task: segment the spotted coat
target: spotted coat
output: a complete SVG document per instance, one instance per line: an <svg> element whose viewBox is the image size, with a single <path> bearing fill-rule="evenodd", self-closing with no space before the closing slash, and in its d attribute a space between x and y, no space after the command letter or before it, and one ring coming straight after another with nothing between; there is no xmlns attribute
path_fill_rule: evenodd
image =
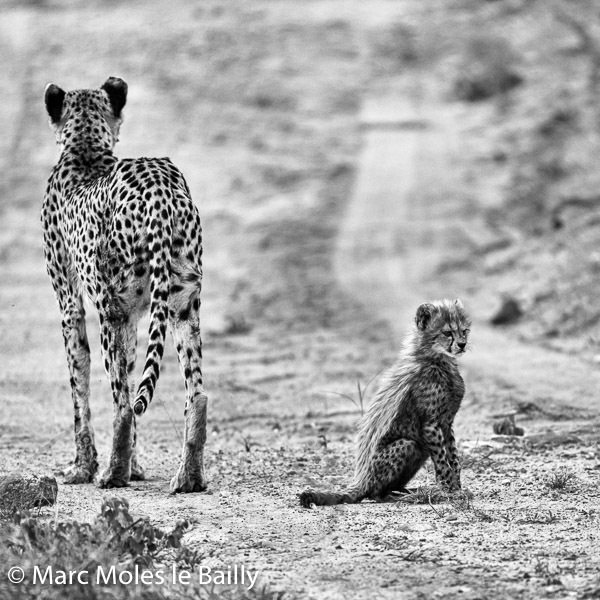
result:
<svg viewBox="0 0 600 600"><path fill-rule="evenodd" d="M131 479L145 478L136 456L136 417L144 413L152 400L159 374L167 327L170 323L186 388L185 432L182 461L170 487L173 492L201 491L206 488L203 468L207 399L202 385L200 321L199 316L202 273L201 219L183 175L168 158L119 159L112 153L118 135L127 94L127 83L111 76L100 89L65 91L51 83L45 91L46 108L62 151L49 179L42 208L45 263L58 301L69 370L73 404L76 458L65 472L66 483L87 483L95 477L98 465L89 405L90 351L86 335L84 297L98 310L104 367L110 379L115 415L112 447L108 467L98 479L100 487L121 487ZM138 320L150 309L149 341L140 384L136 391L133 383Z"/></svg>
<svg viewBox="0 0 600 600"><path fill-rule="evenodd" d="M466 350L470 321L460 301L443 300L432 303L424 303L417 310L414 329L406 338L400 355L383 380L360 426L357 442L357 456L354 480L346 490L341 492L319 492L309 489L300 494L300 502L303 507L359 502L365 498L379 499L394 491L405 491L408 483L431 456L438 482L449 491L461 489L460 466L453 430L453 423L465 392L464 382L458 370L456 358Z"/></svg>

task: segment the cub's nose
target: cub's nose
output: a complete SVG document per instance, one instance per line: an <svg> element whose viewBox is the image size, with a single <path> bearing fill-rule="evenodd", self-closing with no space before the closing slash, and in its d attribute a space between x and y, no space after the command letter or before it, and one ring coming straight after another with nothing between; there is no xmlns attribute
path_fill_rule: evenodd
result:
<svg viewBox="0 0 600 600"><path fill-rule="evenodd" d="M460 349L463 350L466 346L466 342L458 342L457 344Z"/></svg>

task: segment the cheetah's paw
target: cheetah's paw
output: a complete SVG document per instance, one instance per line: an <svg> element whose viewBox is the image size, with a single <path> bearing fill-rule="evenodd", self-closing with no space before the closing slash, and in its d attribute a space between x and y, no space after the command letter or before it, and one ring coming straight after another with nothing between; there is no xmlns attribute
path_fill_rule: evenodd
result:
<svg viewBox="0 0 600 600"><path fill-rule="evenodd" d="M130 478L130 473L120 469L115 469L108 467L97 480L96 483L99 488L116 488L129 486L128 485Z"/></svg>
<svg viewBox="0 0 600 600"><path fill-rule="evenodd" d="M207 487L204 477L200 469L193 472L186 471L183 466L180 466L176 474L170 482L170 490L171 494L201 492L206 491Z"/></svg>
<svg viewBox="0 0 600 600"><path fill-rule="evenodd" d="M66 484L79 484L90 483L94 480L95 469L93 469L88 466L83 466L75 464L71 464L61 472L64 478L63 482Z"/></svg>
<svg viewBox="0 0 600 600"><path fill-rule="evenodd" d="M143 468L136 460L132 460L131 465L131 470L130 481L142 481L146 479L145 472Z"/></svg>

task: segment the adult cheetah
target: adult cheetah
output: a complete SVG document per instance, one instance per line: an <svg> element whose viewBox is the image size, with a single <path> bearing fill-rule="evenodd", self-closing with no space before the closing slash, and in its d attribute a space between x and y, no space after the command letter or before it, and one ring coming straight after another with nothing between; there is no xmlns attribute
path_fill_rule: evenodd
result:
<svg viewBox="0 0 600 600"><path fill-rule="evenodd" d="M357 455L354 480L344 492L330 493L307 490L300 494L300 504L308 509L312 505L328 505L359 502L365 498L379 499L394 491L404 491L407 484L431 455L438 481L449 491L460 490L460 468L453 431L453 422L465 392L464 382L457 368L456 357L465 352L471 322L460 300L444 300L420 305L417 310L414 328L406 338L398 359L385 376L360 426L357 441Z"/></svg>
<svg viewBox="0 0 600 600"><path fill-rule="evenodd" d="M84 295L90 299L99 313L101 344L104 366L110 379L114 405L114 429L109 465L97 480L99 487L121 487L145 477L136 457L136 416L142 415L151 402L159 374L167 326L169 321L186 387L185 427L182 460L170 486L172 492L194 492L206 489L203 465L203 450L206 437L207 398L202 386L200 321L199 317L202 267L201 221L183 175L168 158L117 159L112 151L117 140L128 89L124 80L112 76L98 89L66 91L51 83L45 89L45 105L62 151L48 181L42 211L45 261L62 316L62 330L67 355L74 412L76 459L64 473L66 483L84 483L94 480L98 467L89 403L90 352L85 327ZM134 370L138 319L150 308L149 342L141 382L134 397L132 374Z"/></svg>

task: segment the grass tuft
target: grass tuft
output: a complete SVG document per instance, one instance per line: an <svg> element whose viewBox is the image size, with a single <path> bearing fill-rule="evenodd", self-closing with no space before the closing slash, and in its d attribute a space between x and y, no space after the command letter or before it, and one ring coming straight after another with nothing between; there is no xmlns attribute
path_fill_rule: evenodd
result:
<svg viewBox="0 0 600 600"><path fill-rule="evenodd" d="M572 487L577 478L573 472L563 467L554 472L546 479L545 484L550 490L564 491Z"/></svg>

